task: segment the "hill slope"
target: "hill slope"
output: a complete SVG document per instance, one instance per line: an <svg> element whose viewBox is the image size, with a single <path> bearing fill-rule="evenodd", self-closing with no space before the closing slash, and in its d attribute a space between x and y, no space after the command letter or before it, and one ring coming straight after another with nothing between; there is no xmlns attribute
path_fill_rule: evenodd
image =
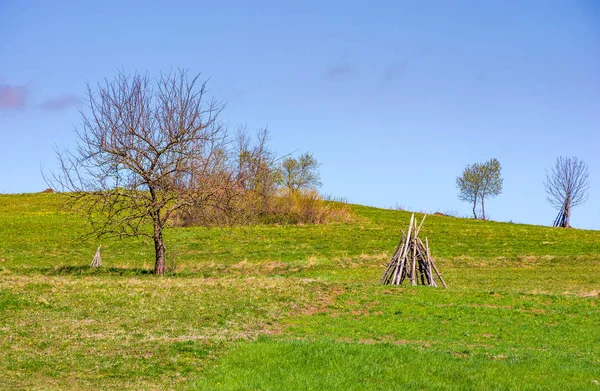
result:
<svg viewBox="0 0 600 391"><path fill-rule="evenodd" d="M445 290L420 287L382 287L376 283L411 214L353 205L356 223L319 226L259 226L243 229L176 228L166 233L172 274L164 279L147 274L153 263L152 245L136 240L79 239L86 227L81 218L58 211L60 194L0 195L0 371L8 388L51 389L109 388L118 389L384 389L595 389L599 380L600 338L597 294L600 287L600 232L562 229L428 216L422 233L429 238L434 256L451 289ZM88 267L98 243L103 245L103 269L91 271Z"/></svg>

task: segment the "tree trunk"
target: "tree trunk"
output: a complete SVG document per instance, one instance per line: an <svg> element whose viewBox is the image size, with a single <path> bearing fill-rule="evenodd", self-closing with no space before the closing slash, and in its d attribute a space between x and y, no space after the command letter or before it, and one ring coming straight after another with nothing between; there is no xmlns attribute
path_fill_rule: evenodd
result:
<svg viewBox="0 0 600 391"><path fill-rule="evenodd" d="M164 243L163 244L162 229L157 232L155 231L154 239L156 259L155 264L154 273L158 275L164 275L166 271L166 249Z"/></svg>
<svg viewBox="0 0 600 391"><path fill-rule="evenodd" d="M563 221L561 225L564 228L569 228L570 226L570 211L571 201L569 200L568 199L565 203L564 210Z"/></svg>
<svg viewBox="0 0 600 391"><path fill-rule="evenodd" d="M486 220L485 211L484 201L484 197L482 194L481 198L482 212L482 220Z"/></svg>
<svg viewBox="0 0 600 391"><path fill-rule="evenodd" d="M162 231L164 226L161 222L161 209L158 203L157 197L154 189L150 186L150 191L152 198L152 210L151 215L153 222L153 237L155 248L155 264L154 273L157 275L164 275L166 271L166 256L165 258L166 249L164 244Z"/></svg>
<svg viewBox="0 0 600 391"><path fill-rule="evenodd" d="M473 210L474 219L477 219L476 208L477 200L477 196L475 196L473 203L473 208L472 212Z"/></svg>

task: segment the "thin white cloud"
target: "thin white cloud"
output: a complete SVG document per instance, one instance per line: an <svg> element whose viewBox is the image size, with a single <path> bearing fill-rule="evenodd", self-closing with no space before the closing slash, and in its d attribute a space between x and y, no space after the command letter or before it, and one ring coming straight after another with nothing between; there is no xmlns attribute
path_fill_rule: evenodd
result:
<svg viewBox="0 0 600 391"><path fill-rule="evenodd" d="M354 70L351 66L339 64L335 66L328 68L325 74L325 77L330 80L334 80L339 79L354 72Z"/></svg>
<svg viewBox="0 0 600 391"><path fill-rule="evenodd" d="M49 99L41 103L39 107L45 110L52 111L61 111L72 107L77 105L77 104L81 103L81 98L74 95L62 95L57 97Z"/></svg>

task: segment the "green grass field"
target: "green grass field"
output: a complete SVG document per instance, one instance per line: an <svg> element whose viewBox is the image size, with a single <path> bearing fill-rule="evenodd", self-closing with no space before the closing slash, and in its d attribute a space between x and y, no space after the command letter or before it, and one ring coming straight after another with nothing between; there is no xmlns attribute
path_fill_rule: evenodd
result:
<svg viewBox="0 0 600 391"><path fill-rule="evenodd" d="M86 228L84 220L59 210L61 196L56 194L0 195L0 389L246 390L600 390L600 313L597 301L600 284L600 232L479 221L428 215L422 235L428 236L436 262L450 289L379 286L378 280L410 217L410 213L352 205L355 223L314 226L257 226L250 228L175 228L166 233L170 273L163 278L148 274L153 265L152 245L139 240L80 239ZM102 243L103 268L94 271L88 268L97 246Z"/></svg>

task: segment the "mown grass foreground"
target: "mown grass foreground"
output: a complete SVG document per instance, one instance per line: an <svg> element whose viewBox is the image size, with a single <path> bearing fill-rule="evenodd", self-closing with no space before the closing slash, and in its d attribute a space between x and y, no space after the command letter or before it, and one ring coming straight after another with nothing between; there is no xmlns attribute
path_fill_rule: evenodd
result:
<svg viewBox="0 0 600 391"><path fill-rule="evenodd" d="M421 235L428 236L436 262L450 289L379 286L377 282L411 214L354 205L355 223L317 226L258 226L250 228L176 228L167 233L170 274L163 278L149 274L153 263L152 246L141 241L79 239L86 227L82 218L59 211L60 194L30 195L0 195L0 389L271 390L586 390L600 390L600 315L597 296L600 289L600 232L476 221L429 215ZM103 244L103 267L97 271L88 268L98 244Z"/></svg>

